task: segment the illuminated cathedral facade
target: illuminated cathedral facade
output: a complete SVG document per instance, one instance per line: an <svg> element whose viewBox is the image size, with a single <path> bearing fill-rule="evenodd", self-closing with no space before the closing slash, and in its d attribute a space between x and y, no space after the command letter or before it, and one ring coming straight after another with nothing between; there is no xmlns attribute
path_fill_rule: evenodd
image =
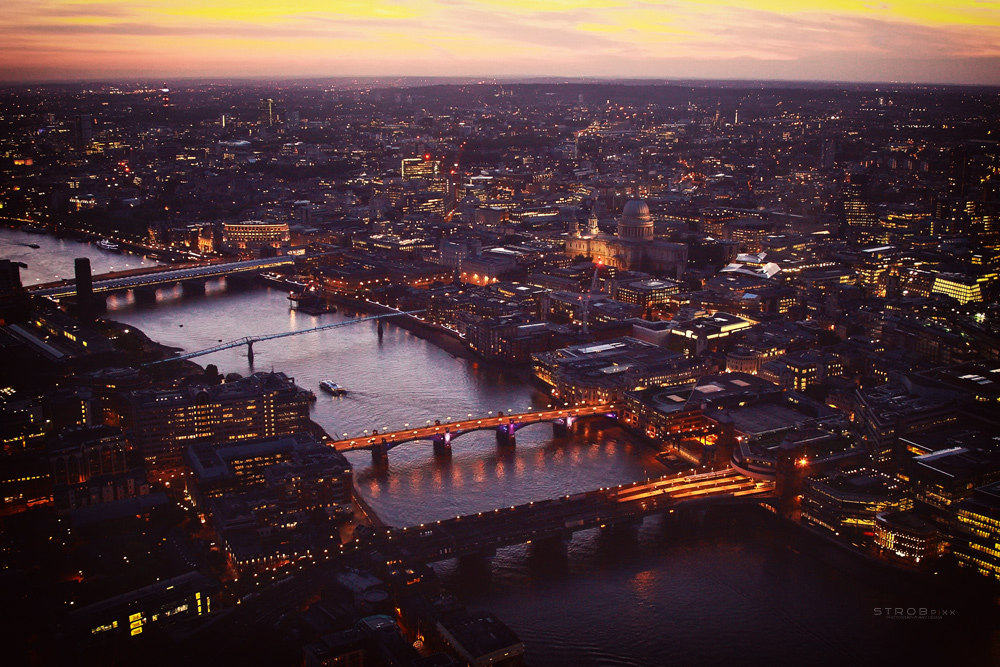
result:
<svg viewBox="0 0 1000 667"><path fill-rule="evenodd" d="M599 233L596 216L592 214L585 231L578 228L566 243L565 253L571 257L584 256L601 263L622 269L660 273L678 279L683 276L687 261L687 245L658 240L654 239L653 224L647 204L641 201L629 201L625 206L618 224L617 235Z"/></svg>

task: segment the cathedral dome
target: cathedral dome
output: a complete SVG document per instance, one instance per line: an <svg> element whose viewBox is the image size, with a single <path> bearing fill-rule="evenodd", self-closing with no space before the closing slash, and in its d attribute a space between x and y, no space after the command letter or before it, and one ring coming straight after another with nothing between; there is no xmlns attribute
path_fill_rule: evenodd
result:
<svg viewBox="0 0 1000 667"><path fill-rule="evenodd" d="M623 217L649 219L650 215L648 206L644 201L638 200L631 200L625 204L623 211Z"/></svg>
<svg viewBox="0 0 1000 667"><path fill-rule="evenodd" d="M618 236L623 238L642 239L653 239L653 224L647 204L643 201L633 200L626 203L618 227Z"/></svg>

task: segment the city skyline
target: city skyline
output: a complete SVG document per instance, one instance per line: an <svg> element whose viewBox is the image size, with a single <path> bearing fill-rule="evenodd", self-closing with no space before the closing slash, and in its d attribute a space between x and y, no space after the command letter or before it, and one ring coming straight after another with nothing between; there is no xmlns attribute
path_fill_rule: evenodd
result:
<svg viewBox="0 0 1000 667"><path fill-rule="evenodd" d="M525 666L845 664L998 664L1000 613L1000 304L1000 88L923 85L626 81L466 82L454 77L114 82L6 86L0 98L0 491L0 595L9 664L271 665Z"/></svg>
<svg viewBox="0 0 1000 667"><path fill-rule="evenodd" d="M300 0L278 7L264 2L78 2L47 0L27 5L1 0L4 15L1 80L8 82L157 78L373 76L596 77L796 80L1000 85L1000 3L985 0L888 4L825 0L804 8L785 0L705 2L621 2L613 0L522 0L512 3L489 0L377 0L371 3Z"/></svg>

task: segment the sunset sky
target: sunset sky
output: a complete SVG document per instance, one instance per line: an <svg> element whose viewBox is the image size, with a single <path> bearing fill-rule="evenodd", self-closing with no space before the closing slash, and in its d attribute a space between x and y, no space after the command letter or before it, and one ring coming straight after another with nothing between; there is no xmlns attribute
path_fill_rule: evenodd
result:
<svg viewBox="0 0 1000 667"><path fill-rule="evenodd" d="M268 77L386 75L515 77L526 76L566 76L886 81L1000 84L1000 0L911 0L886 2L846 0L372 0L368 1L304 0L265 2L251 0L0 0L0 81L247 76Z"/></svg>

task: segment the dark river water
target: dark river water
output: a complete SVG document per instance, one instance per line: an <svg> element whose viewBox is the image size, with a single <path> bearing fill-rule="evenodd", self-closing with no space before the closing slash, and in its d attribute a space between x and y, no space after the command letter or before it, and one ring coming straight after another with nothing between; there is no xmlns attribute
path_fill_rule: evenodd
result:
<svg viewBox="0 0 1000 667"><path fill-rule="evenodd" d="M513 628L525 644L528 664L563 666L638 665L773 665L1000 664L1000 623L995 606L983 605L941 586L916 582L881 569L784 524L761 510L750 507L646 520L635 543L593 530L576 535L564 553L539 551L530 546L504 548L488 563L448 561L435 566L444 585L470 607L491 610ZM281 370L318 394L312 417L330 433L357 435L367 431L547 405L547 396L528 383L525 372L459 359L391 323L379 341L373 322L256 344L253 369L241 347L198 358L200 364L215 363L223 373ZM429 444L413 443L390 451L388 465L374 466L367 452L350 453L358 489L383 520L392 525L408 525L632 481L663 472L649 449L612 425L593 422L568 438L554 438L550 425L538 424L518 431L515 450L499 452L492 434L478 431L455 439L451 458L435 458ZM231 292L222 280L209 284L206 296L184 298L178 290L161 290L156 304L138 307L129 296L113 297L107 317L139 327L155 341L192 351L247 335L297 330L356 317L357 313L311 316L290 311L285 292L267 287ZM86 245L0 230L0 249L27 264L26 284L70 273L74 256L90 256L96 271L139 260ZM889 619L874 614L876 606L956 610L945 618ZM318 392L318 383L326 378L345 386L348 395L337 398ZM20 243L46 243L44 253L25 248L27 259L20 259Z"/></svg>

